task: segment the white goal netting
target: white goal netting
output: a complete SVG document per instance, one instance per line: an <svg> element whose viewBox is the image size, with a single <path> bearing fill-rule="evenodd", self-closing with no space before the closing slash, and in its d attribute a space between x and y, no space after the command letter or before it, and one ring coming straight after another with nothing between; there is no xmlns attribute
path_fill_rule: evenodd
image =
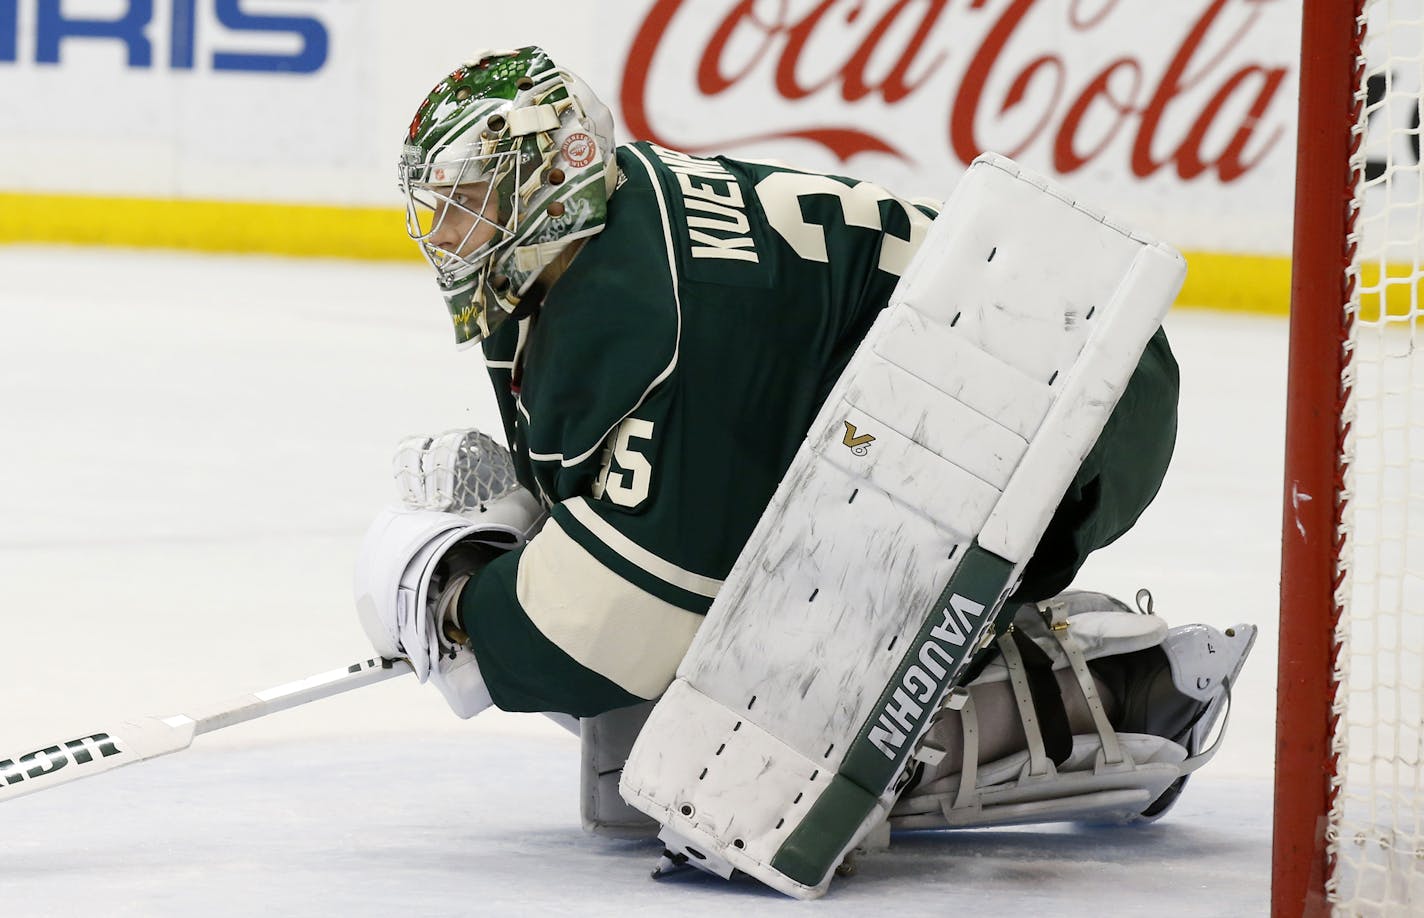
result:
<svg viewBox="0 0 1424 918"><path fill-rule="evenodd" d="M1326 888L1336 916L1424 915L1424 818L1420 765L1424 750L1424 345L1420 325L1421 250L1424 246L1424 204L1421 200L1420 113L1424 76L1424 0L1377 0L1367 5L1363 80L1357 91L1363 110L1355 129L1361 142L1352 163L1357 176L1354 293L1347 307L1354 314L1345 382L1353 391L1346 407L1345 493L1338 601L1343 611L1337 630L1338 655L1333 751L1338 758L1328 840L1331 869Z"/></svg>

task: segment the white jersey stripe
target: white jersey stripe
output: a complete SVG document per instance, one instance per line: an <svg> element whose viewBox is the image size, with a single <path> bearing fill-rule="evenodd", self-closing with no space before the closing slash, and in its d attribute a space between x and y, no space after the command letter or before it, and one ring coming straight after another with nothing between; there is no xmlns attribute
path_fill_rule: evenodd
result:
<svg viewBox="0 0 1424 918"><path fill-rule="evenodd" d="M573 517L609 548L637 567L671 585L708 598L715 598L723 581L688 571L658 556L634 542L602 518L587 502L585 498L573 498L562 503Z"/></svg>
<svg viewBox="0 0 1424 918"><path fill-rule="evenodd" d="M516 595L525 613L542 634L580 664L601 675L632 694L645 699L656 698L668 687L703 618L647 593L605 567L564 531L556 519L550 519L538 536L528 543L520 560L516 580Z"/></svg>

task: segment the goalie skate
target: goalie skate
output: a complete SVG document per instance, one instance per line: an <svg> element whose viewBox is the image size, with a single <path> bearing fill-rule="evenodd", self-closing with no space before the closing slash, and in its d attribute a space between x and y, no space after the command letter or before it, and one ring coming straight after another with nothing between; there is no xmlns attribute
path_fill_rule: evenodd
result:
<svg viewBox="0 0 1424 918"><path fill-rule="evenodd" d="M1064 191L991 153L976 160L947 202L880 317L836 384L718 596L670 686L639 736L619 784L625 800L663 824L662 836L673 854L725 876L736 868L800 899L820 896L845 853L886 817L908 764L937 709L975 652L993 643L996 618L1079 465L1091 448L1181 283L1185 268L1180 255L1076 205Z"/></svg>
<svg viewBox="0 0 1424 918"><path fill-rule="evenodd" d="M1014 634L999 638L1002 653L965 689L956 689L943 723L931 729L926 743L952 749L949 762L926 766L891 809L891 829L965 828L1062 821L1125 823L1157 819L1171 806L1187 776L1212 759L1224 734L1226 702L1257 634L1254 625L1237 625L1222 632L1205 624L1170 628L1152 613L1150 593L1140 592L1141 615L1103 594L1072 591L1038 605L1023 605L1014 617ZM1069 674L1087 715L1093 729L1073 734L1061 698L1052 693L1050 704L1031 691L1024 651L1037 655L1039 667ZM988 699L991 712L1002 708L1004 695L1011 694L1024 741L1011 754L988 753L992 760L981 763L981 750L996 746L992 732L1004 733L1009 714L981 716L977 699ZM1221 726L1215 743L1206 743L1220 716ZM1097 683L1103 683L1109 700L1100 699Z"/></svg>

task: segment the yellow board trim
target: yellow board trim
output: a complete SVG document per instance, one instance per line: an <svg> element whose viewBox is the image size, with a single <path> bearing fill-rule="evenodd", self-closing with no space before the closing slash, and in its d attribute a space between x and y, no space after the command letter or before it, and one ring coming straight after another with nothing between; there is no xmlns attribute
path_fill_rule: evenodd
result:
<svg viewBox="0 0 1424 918"><path fill-rule="evenodd" d="M334 206L0 193L0 244L12 242L113 245L205 251L406 260L419 259L418 250L406 235L404 212L396 208Z"/></svg>
<svg viewBox="0 0 1424 918"><path fill-rule="evenodd" d="M1291 265L1289 256L1254 255L1206 252L1184 252L1188 268L1183 288L1177 299L1177 305L1283 316L1289 312Z"/></svg>
<svg viewBox="0 0 1424 918"><path fill-rule="evenodd" d="M1177 305L1284 316L1288 315L1291 290L1291 262L1288 256L1267 256L1220 253L1187 252L1188 273ZM1364 262L1360 268L1359 320L1378 323L1382 300L1388 317L1400 318L1411 316L1424 304L1424 271L1417 265L1397 263L1382 266L1379 262ZM1385 281L1381 285L1382 267Z"/></svg>
<svg viewBox="0 0 1424 918"><path fill-rule="evenodd" d="M92 244L205 251L409 261L419 260L418 251L405 234L403 213L399 208L363 207L8 193L0 193L0 243ZM1187 251L1188 274L1177 305L1283 316L1288 314L1291 270L1289 256ZM1413 265L1387 265L1383 294L1389 316L1407 316L1421 300L1422 281ZM1381 265L1367 262L1361 267L1361 319L1379 320Z"/></svg>

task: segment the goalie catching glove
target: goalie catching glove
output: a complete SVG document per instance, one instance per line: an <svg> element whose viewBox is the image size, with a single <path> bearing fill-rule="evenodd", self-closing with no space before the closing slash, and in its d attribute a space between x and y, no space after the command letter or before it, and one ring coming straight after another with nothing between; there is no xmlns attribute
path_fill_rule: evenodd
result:
<svg viewBox="0 0 1424 918"><path fill-rule="evenodd" d="M409 438L398 445L394 470L402 492L402 503L382 510L368 530L359 554L354 581L358 618L376 651L386 658L407 658L421 683L429 681L438 688L456 714L467 719L490 705L491 699L457 620L458 597L471 576L498 554L525 544L546 516L538 501L516 482L508 451L477 430L456 430L431 438Z"/></svg>

